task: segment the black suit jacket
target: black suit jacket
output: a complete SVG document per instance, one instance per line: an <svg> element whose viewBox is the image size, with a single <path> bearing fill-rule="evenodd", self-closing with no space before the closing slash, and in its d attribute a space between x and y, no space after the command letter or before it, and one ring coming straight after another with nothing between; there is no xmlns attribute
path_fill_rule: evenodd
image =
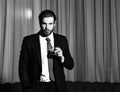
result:
<svg viewBox="0 0 120 92"><path fill-rule="evenodd" d="M21 84L23 88L24 89L28 89L32 88L35 83L37 83L40 78L42 70L41 57L41 52L39 38L40 31L39 33L24 37L21 50L20 54L19 65L19 75ZM64 67L66 67L68 69L72 69L74 65L73 60L70 54L68 44L66 37L54 33L54 46L56 47L60 47L62 49L64 57L65 57L65 59L64 63L62 63L60 62L60 58L56 57L54 59L53 68L54 72L55 82L57 89L58 92L65 92L65 82Z"/></svg>

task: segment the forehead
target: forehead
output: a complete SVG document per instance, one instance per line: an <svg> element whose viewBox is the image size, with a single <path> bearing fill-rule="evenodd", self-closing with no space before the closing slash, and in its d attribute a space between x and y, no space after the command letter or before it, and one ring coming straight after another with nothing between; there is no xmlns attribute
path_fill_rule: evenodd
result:
<svg viewBox="0 0 120 92"><path fill-rule="evenodd" d="M49 23L54 22L54 18L52 17L44 17L43 20L44 23Z"/></svg>

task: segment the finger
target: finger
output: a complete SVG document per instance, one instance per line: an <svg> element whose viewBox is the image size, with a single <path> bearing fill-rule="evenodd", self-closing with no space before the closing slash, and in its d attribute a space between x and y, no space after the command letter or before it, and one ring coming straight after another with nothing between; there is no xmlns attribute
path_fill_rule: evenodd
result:
<svg viewBox="0 0 120 92"><path fill-rule="evenodd" d="M55 50L55 52L60 52L61 50L61 49L56 47Z"/></svg>
<svg viewBox="0 0 120 92"><path fill-rule="evenodd" d="M62 56L62 52L61 48L57 47L55 49L55 54L58 56Z"/></svg>
<svg viewBox="0 0 120 92"><path fill-rule="evenodd" d="M56 50L55 53L57 55L61 52L58 50Z"/></svg>
<svg viewBox="0 0 120 92"><path fill-rule="evenodd" d="M55 50L61 50L61 48L57 47L56 46Z"/></svg>

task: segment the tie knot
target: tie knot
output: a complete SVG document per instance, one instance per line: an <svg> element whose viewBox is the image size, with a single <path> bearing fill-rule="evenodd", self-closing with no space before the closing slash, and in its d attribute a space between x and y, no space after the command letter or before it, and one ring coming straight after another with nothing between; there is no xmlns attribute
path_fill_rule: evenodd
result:
<svg viewBox="0 0 120 92"><path fill-rule="evenodd" d="M49 42L52 41L48 38L45 39Z"/></svg>

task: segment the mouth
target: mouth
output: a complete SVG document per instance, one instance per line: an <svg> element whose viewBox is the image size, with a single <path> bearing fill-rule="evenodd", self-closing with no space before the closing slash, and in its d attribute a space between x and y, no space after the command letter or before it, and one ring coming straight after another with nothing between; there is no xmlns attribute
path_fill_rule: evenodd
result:
<svg viewBox="0 0 120 92"><path fill-rule="evenodd" d="M51 31L47 29L45 31L44 29L44 34L48 35L49 33L50 35Z"/></svg>
<svg viewBox="0 0 120 92"><path fill-rule="evenodd" d="M43 31L47 32L45 33L50 33L50 30L47 29Z"/></svg>

